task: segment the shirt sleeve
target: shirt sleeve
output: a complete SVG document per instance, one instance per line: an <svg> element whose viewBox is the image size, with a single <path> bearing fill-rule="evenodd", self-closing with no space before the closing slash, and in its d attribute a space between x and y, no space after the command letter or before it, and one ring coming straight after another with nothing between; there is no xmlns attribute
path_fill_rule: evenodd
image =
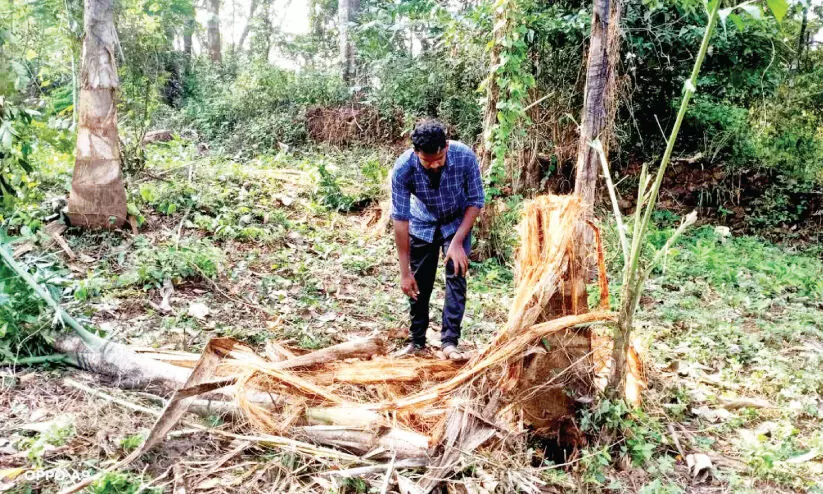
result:
<svg viewBox="0 0 823 494"><path fill-rule="evenodd" d="M399 221L410 221L410 190L408 182L408 173L406 173L408 169L402 155L395 165L392 175L391 192L392 208L391 219Z"/></svg>
<svg viewBox="0 0 823 494"><path fill-rule="evenodd" d="M475 155L472 152L468 161L467 194L467 207L474 206L482 209L484 207L485 197L480 169Z"/></svg>

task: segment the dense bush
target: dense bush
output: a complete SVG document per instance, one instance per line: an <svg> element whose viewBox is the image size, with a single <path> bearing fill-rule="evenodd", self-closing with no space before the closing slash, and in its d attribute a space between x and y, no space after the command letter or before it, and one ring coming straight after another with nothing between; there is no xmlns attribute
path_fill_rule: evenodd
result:
<svg viewBox="0 0 823 494"><path fill-rule="evenodd" d="M755 157L755 152L749 122L749 112L747 108L738 106L728 101L719 101L713 98L702 95L698 95L694 100L688 115L687 124L694 129L694 142L686 144L702 154L707 162L715 163L721 160L731 165L740 166L747 164ZM697 135L697 129L702 129L702 137Z"/></svg>
<svg viewBox="0 0 823 494"><path fill-rule="evenodd" d="M774 96L753 108L751 119L754 145L756 146L758 161L767 167L773 168L801 182L814 182L823 183L823 91L823 68L816 71L793 78L779 87Z"/></svg>
<svg viewBox="0 0 823 494"><path fill-rule="evenodd" d="M220 73L213 70L210 64L202 60L196 64L187 84L189 95L184 111L187 121L211 141L247 154L276 149L280 143L297 145L306 143L305 111L315 105L325 106L343 104L348 98L348 91L336 74L321 72L295 72L277 68L264 63L257 63L244 68L238 68L236 73Z"/></svg>
<svg viewBox="0 0 823 494"><path fill-rule="evenodd" d="M153 246L143 235L135 238L135 250L132 255L131 269L119 277L119 284L123 286L141 285L145 288L160 287L167 280L177 283L189 279L199 280L215 278L218 274L224 256L223 252L206 240L194 238L184 240L175 245Z"/></svg>
<svg viewBox="0 0 823 494"><path fill-rule="evenodd" d="M450 125L452 137L473 144L481 132L482 118L481 113L482 109L479 99L480 94L476 90L483 76L483 66L479 63L464 59L459 60L452 64L444 64L440 53L432 53L416 58L405 56L397 57L393 56L374 65L375 72L372 87L367 101L376 106L385 115L398 108L406 115L407 127L420 117L437 117Z"/></svg>

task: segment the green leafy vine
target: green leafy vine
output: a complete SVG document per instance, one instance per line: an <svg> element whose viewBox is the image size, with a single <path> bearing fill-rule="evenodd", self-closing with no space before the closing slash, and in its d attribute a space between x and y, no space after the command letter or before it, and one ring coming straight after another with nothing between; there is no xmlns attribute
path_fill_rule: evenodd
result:
<svg viewBox="0 0 823 494"><path fill-rule="evenodd" d="M495 19L492 37L488 47L493 53L497 53L496 62L490 69L489 76L481 88L491 84L496 85L498 96L496 103L496 121L487 132L486 141L490 147L492 159L486 178L487 197L494 197L501 194L501 189L506 179L505 157L510 150L512 140L525 134L525 130L520 122L530 123L524 103L528 95L528 91L535 86L536 82L528 67L529 51L527 40L531 40L535 34L524 21L523 13L515 0L496 0L494 5ZM493 100L486 103L492 104Z"/></svg>

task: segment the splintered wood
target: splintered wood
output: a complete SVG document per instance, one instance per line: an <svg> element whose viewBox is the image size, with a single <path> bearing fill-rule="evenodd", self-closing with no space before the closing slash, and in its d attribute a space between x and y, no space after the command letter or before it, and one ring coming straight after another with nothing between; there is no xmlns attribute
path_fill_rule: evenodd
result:
<svg viewBox="0 0 823 494"><path fill-rule="evenodd" d="M248 347L227 338L213 340L205 349L221 360L215 368L213 357L199 359L185 388L177 393L186 398L199 389L231 395L251 426L259 433L278 434L331 446L369 458L422 459L430 466L430 474L419 484L428 490L446 475L461 455L490 441L500 441L498 432L524 430L523 418L542 414L533 409L534 397L543 397L547 389L561 390L550 399L563 395L562 385L568 376L587 376L589 388L594 381L593 369L603 367L592 361L591 331L578 327L615 320L615 315L607 310L608 288L604 275L600 277L601 305L590 313L585 305L585 283L577 283L582 276L576 242L584 228L595 228L585 218L579 199L573 196L543 196L526 203L520 227L521 244L517 258L516 287L507 323L488 345L464 364L419 357L393 358L385 355L385 346L378 336L307 353L275 343L268 345L265 358L254 354ZM569 401L547 403L542 401L554 419L574 413ZM529 366L537 355L548 359L551 377ZM172 398L170 409L179 419L180 407L188 400ZM168 359L189 367L191 361L178 354L168 354ZM597 250L599 272L604 273L602 249ZM168 420L160 419L161 430L168 431ZM548 310L554 304L571 310ZM216 392L221 383L233 387Z"/></svg>

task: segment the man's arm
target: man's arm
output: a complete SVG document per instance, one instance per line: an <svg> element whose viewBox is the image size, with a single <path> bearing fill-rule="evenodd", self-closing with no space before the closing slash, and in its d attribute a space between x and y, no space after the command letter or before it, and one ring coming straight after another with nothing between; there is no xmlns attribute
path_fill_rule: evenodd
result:
<svg viewBox="0 0 823 494"><path fill-rule="evenodd" d="M453 238L453 242L456 242L462 246L463 242L471 229L476 219L479 215L481 211L481 208L474 206L468 206L466 209L461 223Z"/></svg>
<svg viewBox="0 0 823 494"><path fill-rule="evenodd" d="M392 204L392 217L394 225L395 237L400 265L401 287L404 293L416 301L418 293L418 288L410 267L410 237L409 228L411 192L402 172L404 163L402 155L398 160L393 171L391 192Z"/></svg>
<svg viewBox="0 0 823 494"><path fill-rule="evenodd" d="M446 263L451 259L454 264L456 273L465 275L468 270L468 259L463 248L463 242L473 226L474 223L484 205L485 198L479 166L475 157L469 165L469 172L466 178L467 206L461 224L454 236L446 255Z"/></svg>
<svg viewBox="0 0 823 494"><path fill-rule="evenodd" d="M416 301L419 292L416 281L411 272L410 265L410 245L409 222L396 220L394 222L395 241L397 246L400 266L401 280L401 287L404 293Z"/></svg>
<svg viewBox="0 0 823 494"><path fill-rule="evenodd" d="M445 257L445 262L452 260L456 274L461 275L465 275L468 271L469 264L467 256L463 247L463 243L481 210L481 208L474 206L470 206L466 208L462 222L452 239Z"/></svg>

